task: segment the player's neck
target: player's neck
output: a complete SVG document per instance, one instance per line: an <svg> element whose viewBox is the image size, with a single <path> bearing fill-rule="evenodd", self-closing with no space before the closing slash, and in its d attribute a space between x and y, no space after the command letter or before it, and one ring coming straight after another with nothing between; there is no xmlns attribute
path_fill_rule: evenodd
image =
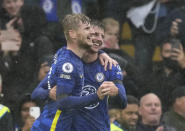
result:
<svg viewBox="0 0 185 131"><path fill-rule="evenodd" d="M92 53L86 52L83 57L83 61L85 61L85 63L90 63L95 61L98 57L98 53Z"/></svg>
<svg viewBox="0 0 185 131"><path fill-rule="evenodd" d="M67 44L67 49L70 50L79 57L82 58L82 57L86 50L81 48L76 44L69 43L71 44Z"/></svg>

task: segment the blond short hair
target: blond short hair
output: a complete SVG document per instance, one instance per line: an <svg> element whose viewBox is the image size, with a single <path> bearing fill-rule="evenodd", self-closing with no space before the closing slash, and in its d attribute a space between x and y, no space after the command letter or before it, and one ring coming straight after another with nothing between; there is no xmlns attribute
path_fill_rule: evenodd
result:
<svg viewBox="0 0 185 131"><path fill-rule="evenodd" d="M83 14L68 14L70 15L66 15L62 22L62 24L65 36L66 36L66 39L68 39L69 35L69 33L68 35L69 30L77 30L79 26L81 23L85 24L89 24L90 22L90 18Z"/></svg>

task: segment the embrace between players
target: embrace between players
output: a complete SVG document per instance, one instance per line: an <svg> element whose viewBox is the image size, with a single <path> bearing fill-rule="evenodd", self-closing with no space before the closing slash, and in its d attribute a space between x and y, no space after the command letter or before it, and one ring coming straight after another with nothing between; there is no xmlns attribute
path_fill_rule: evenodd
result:
<svg viewBox="0 0 185 131"><path fill-rule="evenodd" d="M92 21L86 16L82 14L70 14L65 17L62 22L65 36L67 41L67 46L62 48L58 50L54 57L53 63L47 76L44 78L33 92L32 95L32 99L39 99L47 102L44 107L42 114L40 116L34 123L31 130L34 131L110 131L110 123L108 113L108 96L114 96L118 95L122 101L123 107L127 106L127 101L125 89L122 83L123 76L120 68L118 64L107 55L103 52L99 51L102 46L104 39L104 27L100 22L96 21Z"/></svg>

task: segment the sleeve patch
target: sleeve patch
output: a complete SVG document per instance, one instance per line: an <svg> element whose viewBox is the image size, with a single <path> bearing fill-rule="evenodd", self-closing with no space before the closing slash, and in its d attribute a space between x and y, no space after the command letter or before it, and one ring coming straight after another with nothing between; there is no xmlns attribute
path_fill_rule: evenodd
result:
<svg viewBox="0 0 185 131"><path fill-rule="evenodd" d="M67 73L71 73L73 70L73 65L71 63L67 62L68 63L64 63L62 66L62 68L63 72Z"/></svg>

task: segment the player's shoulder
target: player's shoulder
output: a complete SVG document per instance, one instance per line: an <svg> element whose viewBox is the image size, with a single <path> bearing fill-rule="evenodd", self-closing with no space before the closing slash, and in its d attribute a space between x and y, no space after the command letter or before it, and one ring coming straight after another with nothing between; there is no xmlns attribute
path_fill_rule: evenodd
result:
<svg viewBox="0 0 185 131"><path fill-rule="evenodd" d="M77 65L76 66L78 65L83 66L83 65L82 61L78 58L75 57L68 54L65 54L61 56L60 57L58 60L58 64L60 64L60 65L65 63L69 63L73 65L73 66Z"/></svg>
<svg viewBox="0 0 185 131"><path fill-rule="evenodd" d="M109 71L122 71L122 70L119 64L115 65L112 65L112 69Z"/></svg>
<svg viewBox="0 0 185 131"><path fill-rule="evenodd" d="M69 62L75 63L79 61L81 61L79 57L70 50L69 50L65 47L61 48L58 52L59 60L62 61L71 61Z"/></svg>
<svg viewBox="0 0 185 131"><path fill-rule="evenodd" d="M112 69L110 70L109 68L108 72L109 70L109 75L113 76L117 75L115 76L119 76L122 77L123 75L121 68L119 64L115 65L112 65Z"/></svg>
<svg viewBox="0 0 185 131"><path fill-rule="evenodd" d="M60 48L57 52L57 55L61 57L59 58L65 58L69 56L70 56L71 52L65 47Z"/></svg>
<svg viewBox="0 0 185 131"><path fill-rule="evenodd" d="M79 57L77 56L71 51L64 48L64 50L62 47L62 51L61 51L58 59L57 60L56 68L62 69L63 72L70 73L75 72L73 71L77 70L78 67L81 67L79 68L83 67L83 64Z"/></svg>

